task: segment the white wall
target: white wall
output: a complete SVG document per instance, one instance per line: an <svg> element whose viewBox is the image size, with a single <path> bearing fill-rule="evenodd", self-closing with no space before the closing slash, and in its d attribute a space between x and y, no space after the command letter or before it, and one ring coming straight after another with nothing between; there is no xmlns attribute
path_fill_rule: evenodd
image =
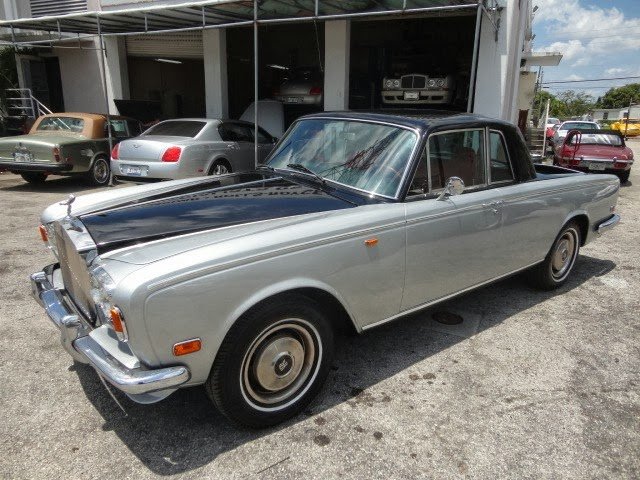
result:
<svg viewBox="0 0 640 480"><path fill-rule="evenodd" d="M495 39L494 28L486 14L482 14L481 32L474 106L473 112L513 122L517 122L517 108L519 88L519 76L526 17L529 11L529 0L506 0L504 9L500 12L500 24L497 43Z"/></svg>
<svg viewBox="0 0 640 480"><path fill-rule="evenodd" d="M227 61L226 38L226 29L210 29L203 31L202 35L203 47L205 90L206 113L208 118L227 118L228 116Z"/></svg>
<svg viewBox="0 0 640 480"><path fill-rule="evenodd" d="M104 93L100 69L99 56L100 52L97 48L97 42L83 42L87 49L70 49L54 48L54 52L59 58L65 110L69 112L77 111L82 112L105 113L106 109Z"/></svg>
<svg viewBox="0 0 640 480"><path fill-rule="evenodd" d="M107 89L109 97L110 107L110 113L114 114L118 113L117 107L115 106L114 99L130 99L128 71L126 47L126 43L124 37L104 37L104 41L106 50ZM100 62L99 54L95 61Z"/></svg>
<svg viewBox="0 0 640 480"><path fill-rule="evenodd" d="M323 93L324 97L324 110L328 111L333 110L344 110L348 109L349 92L349 80L350 40L350 20L325 21L325 50L324 83Z"/></svg>

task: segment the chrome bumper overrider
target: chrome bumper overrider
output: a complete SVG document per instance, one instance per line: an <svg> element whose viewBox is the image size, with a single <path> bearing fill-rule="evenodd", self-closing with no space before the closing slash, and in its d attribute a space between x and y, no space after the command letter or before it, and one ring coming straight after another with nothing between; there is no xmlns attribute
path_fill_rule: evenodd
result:
<svg viewBox="0 0 640 480"><path fill-rule="evenodd" d="M597 233L601 235L603 233L611 229L617 225L620 221L621 217L617 214L613 214L610 218L604 221L598 225L596 229Z"/></svg>
<svg viewBox="0 0 640 480"><path fill-rule="evenodd" d="M188 381L190 377L190 371L184 366L176 366L154 369L128 368L102 348L90 335L92 328L73 307L71 301L64 296L64 291L53 286L53 275L58 266L54 264L46 267L41 271L31 275L31 283L32 295L45 310L51 320L61 333L61 342L66 351L75 359L80 362L91 365L105 379L116 388L129 395L138 395L165 390L174 389Z"/></svg>

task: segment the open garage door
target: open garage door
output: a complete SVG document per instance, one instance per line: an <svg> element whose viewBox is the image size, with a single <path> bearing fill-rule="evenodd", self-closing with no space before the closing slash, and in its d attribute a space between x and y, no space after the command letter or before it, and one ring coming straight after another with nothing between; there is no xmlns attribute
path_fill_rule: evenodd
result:
<svg viewBox="0 0 640 480"><path fill-rule="evenodd" d="M378 109L432 108L462 111L466 111L468 107L473 64L477 13L473 8L443 15L431 16L396 17L352 22L351 35L349 109Z"/></svg>
<svg viewBox="0 0 640 480"><path fill-rule="evenodd" d="M186 117L204 117L206 113L204 100L205 91L202 32L185 32L183 33L169 33L162 35L139 35L127 37L126 44L127 48L130 95L132 101L127 103L135 109L138 104L146 111L153 110L153 116L157 115L160 119ZM152 121L156 119L144 118L143 121Z"/></svg>

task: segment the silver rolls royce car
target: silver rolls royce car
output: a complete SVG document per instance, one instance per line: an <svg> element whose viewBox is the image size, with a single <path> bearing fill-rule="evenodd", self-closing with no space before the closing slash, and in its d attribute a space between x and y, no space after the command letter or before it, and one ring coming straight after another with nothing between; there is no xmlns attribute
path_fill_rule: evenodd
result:
<svg viewBox="0 0 640 480"><path fill-rule="evenodd" d="M237 171L250 170L255 167L254 142L255 129L253 124L244 121L189 118L163 121L151 127L139 136L116 145L111 152L111 169L116 180L139 182L177 179L207 175L218 175ZM273 148L276 140L259 126L258 131L258 158L261 163Z"/></svg>
<svg viewBox="0 0 640 480"><path fill-rule="evenodd" d="M33 294L60 332L62 344L75 360L90 364L111 385L139 403L158 402L179 388L203 385L216 407L232 420L253 427L272 425L297 414L319 391L331 365L336 331L346 328L362 332L512 274L526 270L533 285L550 290L567 282L581 247L619 223L615 210L620 180L613 175L587 175L556 166L533 165L519 131L512 124L470 115L437 116L420 118L376 114L324 113L298 118L275 147L266 164L255 171L124 188L73 198L44 210L40 232L58 261L31 276Z"/></svg>

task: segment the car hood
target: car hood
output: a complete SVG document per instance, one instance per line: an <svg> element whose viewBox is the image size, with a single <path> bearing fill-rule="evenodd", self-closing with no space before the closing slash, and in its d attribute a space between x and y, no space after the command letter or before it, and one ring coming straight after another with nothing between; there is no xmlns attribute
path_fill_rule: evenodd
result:
<svg viewBox="0 0 640 480"><path fill-rule="evenodd" d="M296 182L277 176L266 176L258 172L235 174L224 177L224 182L205 183L184 191L172 191L142 199L126 204L79 216L98 247L99 254L133 245L198 232L208 231L308 214L332 211L354 207L355 204L332 195L309 184Z"/></svg>

